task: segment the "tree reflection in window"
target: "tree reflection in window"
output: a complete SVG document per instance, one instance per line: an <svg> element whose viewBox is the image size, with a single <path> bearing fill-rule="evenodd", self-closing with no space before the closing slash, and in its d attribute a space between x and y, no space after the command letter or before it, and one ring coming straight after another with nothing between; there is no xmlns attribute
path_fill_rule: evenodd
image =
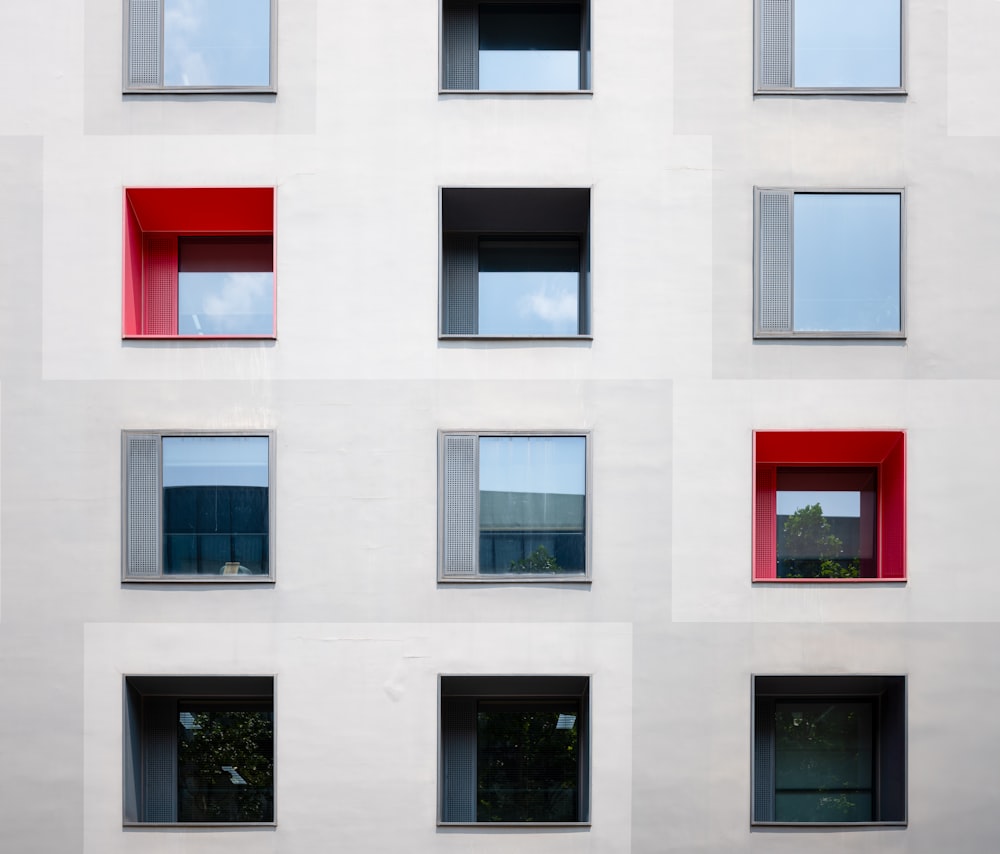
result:
<svg viewBox="0 0 1000 854"><path fill-rule="evenodd" d="M273 822L273 716L270 703L188 703L179 705L178 727L178 822Z"/></svg>

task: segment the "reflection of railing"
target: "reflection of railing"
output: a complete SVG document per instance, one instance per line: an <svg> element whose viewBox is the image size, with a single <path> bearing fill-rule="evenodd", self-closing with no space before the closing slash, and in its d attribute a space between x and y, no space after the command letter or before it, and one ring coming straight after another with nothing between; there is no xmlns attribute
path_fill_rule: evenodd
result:
<svg viewBox="0 0 1000 854"><path fill-rule="evenodd" d="M585 569L585 536L583 530L559 531L543 530L512 532L480 532L480 572L508 573L514 571L530 572L537 561L533 560L542 548L550 559L543 571L561 573L583 573Z"/></svg>
<svg viewBox="0 0 1000 854"><path fill-rule="evenodd" d="M219 574L227 563L234 563L244 566L249 574L266 574L268 562L268 532L263 532L213 533L164 533L164 572L169 573L198 574ZM247 574L241 571L237 574Z"/></svg>
<svg viewBox="0 0 1000 854"><path fill-rule="evenodd" d="M205 821L232 822L273 821L273 786L236 785L227 777L223 783L198 785L182 784L180 791L178 820L193 822Z"/></svg>

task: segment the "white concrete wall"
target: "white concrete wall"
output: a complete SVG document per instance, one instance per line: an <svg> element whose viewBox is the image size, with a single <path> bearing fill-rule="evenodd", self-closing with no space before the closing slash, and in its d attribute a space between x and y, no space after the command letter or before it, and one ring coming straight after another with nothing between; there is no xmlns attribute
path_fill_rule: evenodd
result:
<svg viewBox="0 0 1000 854"><path fill-rule="evenodd" d="M121 97L121 0L0 4L0 62L7 84L0 112L0 851L24 853L408 851L765 852L991 852L1000 691L995 560L1000 290L996 285L1000 126L994 106L996 4L985 0L908 0L907 97L753 97L751 0L593 0L593 97L438 96L438 0L280 1L277 98ZM750 831L750 675L756 673L880 673L908 675L908 828ZM909 580L904 584L788 587L750 584L752 430L814 427L906 429ZM435 827L437 675L450 672L593 673L592 828L545 832ZM124 185L274 185L277 190L278 340L237 343L121 341L121 190ZM276 584L215 589L120 583L120 430L141 428L275 429ZM217 832L121 828L121 677L135 672L276 674L277 828ZM438 429L589 429L593 448L593 584L460 586L436 584ZM451 185L592 187L593 341L535 344L437 341L439 189ZM754 186L905 186L907 340L888 342L752 341L752 190Z"/></svg>

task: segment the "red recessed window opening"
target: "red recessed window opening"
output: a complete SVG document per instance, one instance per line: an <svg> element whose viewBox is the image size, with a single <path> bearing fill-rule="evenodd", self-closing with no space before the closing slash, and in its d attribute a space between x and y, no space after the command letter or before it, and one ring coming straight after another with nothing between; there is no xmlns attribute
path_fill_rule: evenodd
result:
<svg viewBox="0 0 1000 854"><path fill-rule="evenodd" d="M274 222L274 188L127 188L124 193L123 275L123 337L273 338L276 328L273 226Z"/></svg>
<svg viewBox="0 0 1000 854"><path fill-rule="evenodd" d="M905 579L905 501L904 434L900 431L757 431L754 436L755 467L753 577L754 581L864 581Z"/></svg>

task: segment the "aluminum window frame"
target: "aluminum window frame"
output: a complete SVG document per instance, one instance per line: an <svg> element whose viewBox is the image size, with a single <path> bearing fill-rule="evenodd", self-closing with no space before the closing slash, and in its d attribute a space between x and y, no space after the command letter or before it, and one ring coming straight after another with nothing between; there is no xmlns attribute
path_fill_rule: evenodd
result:
<svg viewBox="0 0 1000 854"><path fill-rule="evenodd" d="M277 673L204 674L128 673L122 675L122 827L155 829L190 828L225 828L233 830L251 830L255 828L272 828L277 826L278 806L278 754ZM144 720L141 707L137 718L133 704L133 697L141 701L147 697L162 697L179 704L186 701L228 702L246 700L254 702L269 700L271 705L273 750L272 759L272 820L264 822L215 822L145 821L140 818L146 809L146 796L144 784L148 748L145 742L151 726ZM266 680L270 680L270 693L261 693L256 686Z"/></svg>
<svg viewBox="0 0 1000 854"><path fill-rule="evenodd" d="M761 81L762 4L763 0L754 0L753 90L753 95L858 95L883 96L890 95L905 96L907 92L907 59L908 51L907 38L908 0L900 0L900 29L899 38L900 60L900 85L896 87L860 87L840 86L818 87L798 87L794 85L794 36L795 0L790 0L790 30L788 43L790 76L792 82L791 86L766 85Z"/></svg>
<svg viewBox="0 0 1000 854"><path fill-rule="evenodd" d="M437 826L487 830L495 828L573 828L590 827L592 823L593 725L593 695L594 677L592 673L578 674L523 674L439 673L437 691L437 767ZM447 768L447 749L445 743L445 708L449 698L464 698L476 700L516 700L539 701L573 699L579 702L580 714L584 719L579 737L580 752L586 765L579 772L579 791L581 820L573 822L490 822L445 820L445 811Z"/></svg>
<svg viewBox="0 0 1000 854"><path fill-rule="evenodd" d="M824 828L858 828L905 827L908 823L908 678L905 673L883 674L756 674L751 674L750 763L750 824L755 827ZM879 713L873 732L873 751L876 757L875 784L875 811L883 810L883 799L888 800L890 787L885 778L891 773L898 773L897 790L891 794L900 800L900 817L859 822L799 822L761 818L758 797L762 745L759 741L758 715L762 702L777 700L811 702L820 701L843 702L874 699ZM899 732L886 732L892 723L884 719L892 712L888 707L892 702L899 705ZM897 747L899 767L890 769L883 767L890 759L881 755ZM773 776L769 795L774 796Z"/></svg>
<svg viewBox="0 0 1000 854"><path fill-rule="evenodd" d="M259 94L272 95L277 93L277 60L278 0L269 0L270 11L269 34L269 85L206 85L186 86L164 85L164 0L155 0L159 19L158 28L158 83L154 85L138 85L130 82L130 62L132 46L131 5L134 0L122 0L123 14L122 52L123 60L122 83L122 95L193 94Z"/></svg>
<svg viewBox="0 0 1000 854"><path fill-rule="evenodd" d="M780 339L805 339L905 340L907 336L906 285L907 238L906 233L906 191L904 187L847 187L753 186L753 338L757 340ZM877 331L839 331L835 330L799 331L794 330L794 303L795 299L794 262L795 243L794 224L794 200L796 195L896 195L899 199L899 330ZM776 331L764 329L761 322L762 277L761 198L764 193L786 194L790 197L789 220L789 306L791 329Z"/></svg>
<svg viewBox="0 0 1000 854"><path fill-rule="evenodd" d="M521 584L589 584L592 580L593 478L593 449L592 432L588 430L466 430L442 429L438 431L438 536L437 579L439 583L454 584ZM478 453L478 441L476 449L475 525L477 544L474 554L475 572L470 574L450 574L446 572L447 526L446 483L447 471L446 438L452 436L493 437L558 437L585 438L584 549L585 572L581 573L551 574L505 573L484 574L479 571L479 551L478 538L481 534L480 523Z"/></svg>
<svg viewBox="0 0 1000 854"><path fill-rule="evenodd" d="M439 25L439 65L438 82L440 95L512 95L571 96L576 95L593 96L593 73L592 64L593 50L592 21L593 17L592 6L595 0L467 0L473 6L471 39L476 57L476 76L478 84L479 68L479 6L484 5L531 5L536 4L579 5L581 10L580 57L580 89L502 89L452 88L447 86L447 57L445 7L450 4L450 0L442 0L438 3Z"/></svg>
<svg viewBox="0 0 1000 854"><path fill-rule="evenodd" d="M121 434L122 455L121 460L121 553L122 557L121 582L129 584L273 584L276 580L276 521L277 517L276 498L276 431L269 429L254 430L124 429ZM268 573L264 575L223 575L165 574L163 570L164 513L162 439L174 437L234 438L247 437L268 438ZM136 436L155 437L159 442L158 454L156 519L157 523L157 574L141 575L130 573L129 522L130 509L129 494L129 439Z"/></svg>

